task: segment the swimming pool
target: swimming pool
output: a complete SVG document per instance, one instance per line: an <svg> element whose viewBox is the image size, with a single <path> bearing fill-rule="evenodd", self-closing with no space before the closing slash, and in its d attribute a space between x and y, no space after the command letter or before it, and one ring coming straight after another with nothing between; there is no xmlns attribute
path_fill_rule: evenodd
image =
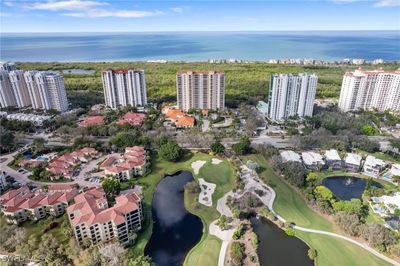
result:
<svg viewBox="0 0 400 266"><path fill-rule="evenodd" d="M45 161L47 158L43 156L40 156L36 158L36 160L41 161Z"/></svg>

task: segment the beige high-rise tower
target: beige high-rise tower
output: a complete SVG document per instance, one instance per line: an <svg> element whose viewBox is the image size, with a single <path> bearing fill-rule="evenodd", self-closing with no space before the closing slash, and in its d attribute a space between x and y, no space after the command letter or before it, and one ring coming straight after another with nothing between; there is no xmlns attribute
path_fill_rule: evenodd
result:
<svg viewBox="0 0 400 266"><path fill-rule="evenodd" d="M176 76L177 98L178 108L187 111L191 109L210 109L217 110L225 108L225 73L216 71L179 71Z"/></svg>

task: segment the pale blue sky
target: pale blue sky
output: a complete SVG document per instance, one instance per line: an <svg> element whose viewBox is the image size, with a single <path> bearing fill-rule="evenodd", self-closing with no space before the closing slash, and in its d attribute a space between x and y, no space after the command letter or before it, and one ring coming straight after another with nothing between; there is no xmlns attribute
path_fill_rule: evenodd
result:
<svg viewBox="0 0 400 266"><path fill-rule="evenodd" d="M121 0L114 1L100 0L54 0L50 1L20 0L15 1L1 0L0 7L0 22L1 32L104 32L127 31L131 32L150 31L268 31L291 30L295 31L320 30L400 30L400 0L303 0L281 1L260 0L256 1L193 1L189 0L173 1L143 1Z"/></svg>

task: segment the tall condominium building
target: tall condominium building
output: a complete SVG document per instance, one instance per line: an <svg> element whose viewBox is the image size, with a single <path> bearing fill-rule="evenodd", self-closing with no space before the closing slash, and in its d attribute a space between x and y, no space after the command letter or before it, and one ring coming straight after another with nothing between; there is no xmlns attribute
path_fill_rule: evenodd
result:
<svg viewBox="0 0 400 266"><path fill-rule="evenodd" d="M400 69L393 71L386 71L381 68L374 70L365 70L360 68L352 72L346 72L343 78L341 91L339 101L339 109L345 112L350 111L354 111L362 109L368 110L375 109L379 111L391 110L394 111L400 111Z"/></svg>
<svg viewBox="0 0 400 266"><path fill-rule="evenodd" d="M106 70L102 72L102 78L105 101L106 105L112 108L117 108L121 106L143 106L147 105L147 95L146 88L145 75L143 70L138 70L131 69L127 70Z"/></svg>
<svg viewBox="0 0 400 266"><path fill-rule="evenodd" d="M116 238L122 245L129 243L130 238L129 236L130 232L140 230L142 225L143 215L141 199L135 192L121 195L115 198L116 203L111 207L108 206L106 195L102 188L93 188L75 197L75 204L68 207L67 211L69 219L77 240L80 245L84 244L86 239L95 244L101 242L108 242Z"/></svg>
<svg viewBox="0 0 400 266"><path fill-rule="evenodd" d="M178 108L187 111L191 109L212 109L216 110L225 108L225 72L209 71L200 72L190 71L179 71L176 76L177 98Z"/></svg>
<svg viewBox="0 0 400 266"><path fill-rule="evenodd" d="M64 80L62 76L56 74L45 72L39 72L35 74L35 80L40 93L44 95L42 104L44 105L43 109L53 109L62 112L66 111L68 108L68 102L66 92L64 85Z"/></svg>
<svg viewBox="0 0 400 266"><path fill-rule="evenodd" d="M4 70L0 70L0 107L3 108L12 107L16 105L16 101L12 86L10 81L8 72Z"/></svg>
<svg viewBox="0 0 400 266"><path fill-rule="evenodd" d="M66 92L64 85L64 80L62 76L55 74L46 72L13 70L13 64L9 63L1 63L0 67L8 70L0 70L0 108L11 107L15 107L22 108L31 106L33 109L56 110L62 112L66 111L68 108L68 104Z"/></svg>
<svg viewBox="0 0 400 266"><path fill-rule="evenodd" d="M20 70L13 70L9 72L9 77L13 91L16 100L16 104L18 108L21 108L31 106L31 101L28 89L24 77L24 71Z"/></svg>
<svg viewBox="0 0 400 266"><path fill-rule="evenodd" d="M9 72L13 70L16 70L16 66L15 63L9 62L0 62L0 70L4 71Z"/></svg>
<svg viewBox="0 0 400 266"><path fill-rule="evenodd" d="M268 104L268 114L269 118L275 121L281 121L286 119L289 117L297 115L300 117L312 116L318 78L315 74L308 75L307 73L301 73L299 74L275 74L271 76Z"/></svg>
<svg viewBox="0 0 400 266"><path fill-rule="evenodd" d="M44 98L46 94L41 91L40 91L35 79L35 75L39 72L35 71L26 71L24 74L24 78L26 83L32 106L33 109L43 109L44 107Z"/></svg>

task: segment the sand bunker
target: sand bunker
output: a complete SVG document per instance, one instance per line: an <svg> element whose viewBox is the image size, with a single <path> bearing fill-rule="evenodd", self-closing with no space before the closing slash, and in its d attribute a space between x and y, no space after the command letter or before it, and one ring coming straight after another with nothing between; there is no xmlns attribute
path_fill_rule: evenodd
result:
<svg viewBox="0 0 400 266"><path fill-rule="evenodd" d="M205 161L197 160L199 161L192 162L191 166L195 174L198 175L200 168L207 162Z"/></svg>

